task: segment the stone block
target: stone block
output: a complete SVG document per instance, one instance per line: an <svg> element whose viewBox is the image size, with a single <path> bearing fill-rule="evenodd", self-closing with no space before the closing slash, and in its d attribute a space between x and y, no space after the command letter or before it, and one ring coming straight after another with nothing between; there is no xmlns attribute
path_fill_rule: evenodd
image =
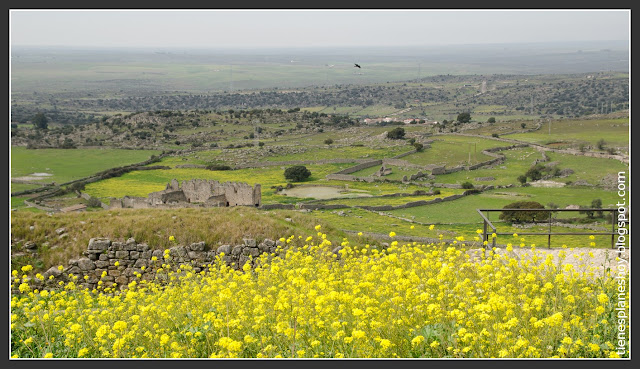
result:
<svg viewBox="0 0 640 369"><path fill-rule="evenodd" d="M199 242L190 244L190 250L193 251L204 251L205 247L205 242L203 241Z"/></svg>
<svg viewBox="0 0 640 369"><path fill-rule="evenodd" d="M101 260L95 262L96 269L97 268L101 268L99 269L105 268L109 266L109 262L107 261L99 261Z"/></svg>
<svg viewBox="0 0 640 369"><path fill-rule="evenodd" d="M129 251L116 251L115 254L115 258L122 259L128 259L129 257Z"/></svg>
<svg viewBox="0 0 640 369"><path fill-rule="evenodd" d="M231 251L231 254L235 256L240 255L242 253L242 249L245 248L241 245L236 245L238 246L234 246Z"/></svg>
<svg viewBox="0 0 640 369"><path fill-rule="evenodd" d="M130 251L129 254L130 259L135 260L139 258L140 257L140 253L137 251Z"/></svg>
<svg viewBox="0 0 640 369"><path fill-rule="evenodd" d="M84 271L91 270L95 269L95 263L91 260L87 258L82 258L78 260L77 264L80 269Z"/></svg>
<svg viewBox="0 0 640 369"><path fill-rule="evenodd" d="M103 238L91 238L88 245L88 249L91 250L95 250L102 251L106 250L111 246L111 242L109 239Z"/></svg>
<svg viewBox="0 0 640 369"><path fill-rule="evenodd" d="M232 248L232 246L230 245L223 245L219 247L218 247L216 251L216 254L224 253L226 255L230 255Z"/></svg>
<svg viewBox="0 0 640 369"><path fill-rule="evenodd" d="M250 247L256 247L256 241L255 239L247 238L243 238L244 245Z"/></svg>

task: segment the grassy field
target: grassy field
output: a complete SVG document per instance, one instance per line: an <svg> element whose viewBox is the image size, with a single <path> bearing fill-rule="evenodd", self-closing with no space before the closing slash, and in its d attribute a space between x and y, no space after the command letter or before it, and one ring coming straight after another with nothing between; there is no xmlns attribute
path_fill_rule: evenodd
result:
<svg viewBox="0 0 640 369"><path fill-rule="evenodd" d="M380 177L384 179L395 180L401 180L405 176L409 177L413 174L417 173L418 169L412 168L405 168L387 165L384 167L392 170L391 174L382 177ZM380 166L373 166L375 167L366 168L362 170L352 173L352 175L359 177L363 177L370 176L374 174L380 170Z"/></svg>
<svg viewBox="0 0 640 369"><path fill-rule="evenodd" d="M506 137L510 138L545 145L550 143L563 142L565 146L577 148L581 144L591 145L595 149L599 139L604 139L605 143L605 147L619 147L623 152L628 152L630 128L630 122L628 118L610 119L602 120L598 119L590 120L582 120L578 119L572 120L553 121L543 123L541 129L537 131L528 133L514 134ZM552 129L549 132L549 123Z"/></svg>
<svg viewBox="0 0 640 369"><path fill-rule="evenodd" d="M525 187L514 187L489 191L476 195L472 195L457 200L430 205L390 211L390 213L422 222L450 224L455 223L482 223L481 219L475 210L479 208L501 208L510 203L518 201L535 201L545 205L552 202L563 208L569 205L590 205L593 199L601 199L604 207L613 207L619 199L617 192L588 188L547 188ZM493 213L489 219L497 220L497 213Z"/></svg>
<svg viewBox="0 0 640 369"><path fill-rule="evenodd" d="M326 145L322 146L314 147L305 146L306 152L300 153L271 156L265 159L268 161L280 161L309 160L342 159L340 158L351 159L369 159L373 160L387 158L395 156L411 150L411 147L407 145L401 145L376 148L361 146L343 146Z"/></svg>
<svg viewBox="0 0 640 369"><path fill-rule="evenodd" d="M111 168L145 161L153 155L159 155L158 151L150 150L94 149L46 149L28 150L23 147L11 147L11 178L26 176L32 173L49 173L53 176L42 177L44 182L51 182L62 183L88 176Z"/></svg>
<svg viewBox="0 0 640 369"><path fill-rule="evenodd" d="M440 135L432 137L436 140L431 144L431 148L426 149L422 152L415 153L402 158L402 159L414 164L424 165L435 164L450 167L461 165L473 164L492 159L492 157L482 154L483 150L494 147L505 146L505 143L493 140L487 140L471 137L448 135Z"/></svg>
<svg viewBox="0 0 640 369"><path fill-rule="evenodd" d="M92 196L100 198L114 197L119 198L126 196L146 197L151 192L163 190L167 184L174 178L181 182L196 178L200 179L215 180L222 182L230 181L239 182L245 182L251 185L261 184L262 192L262 203L269 203L279 202L280 196L275 194L275 190L270 188L271 186L286 185L287 182L283 174L284 170L279 167L268 167L266 168L252 168L229 171L212 171L204 169L186 168L176 168L168 170L138 171L131 172L119 177L88 184L85 191ZM326 175L353 165L349 163L345 164L306 165L312 174L304 183L312 183L323 179Z"/></svg>

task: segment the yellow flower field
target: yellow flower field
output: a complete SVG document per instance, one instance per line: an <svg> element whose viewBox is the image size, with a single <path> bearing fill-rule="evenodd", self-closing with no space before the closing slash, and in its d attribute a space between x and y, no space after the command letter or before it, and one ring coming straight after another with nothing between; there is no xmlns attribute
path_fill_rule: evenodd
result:
<svg viewBox="0 0 640 369"><path fill-rule="evenodd" d="M617 354L617 282L611 277L592 272L579 272L567 264L554 263L540 251L532 260L520 261L495 254L489 248L479 261L472 261L463 244L400 244L395 240L385 251L344 239L338 255L320 230L316 236L284 236L288 248L277 255L262 254L254 268L248 263L238 271L227 266L220 258L205 271L196 274L190 266L163 266L163 282L134 281L125 291L112 291L110 285L95 291L79 290L72 281L57 291L33 291L27 284L29 267L18 273L13 287L20 292L11 297L11 355L16 358L71 357L114 358L350 358L380 357L399 358L474 358L629 357ZM623 300L629 304L628 293Z"/></svg>

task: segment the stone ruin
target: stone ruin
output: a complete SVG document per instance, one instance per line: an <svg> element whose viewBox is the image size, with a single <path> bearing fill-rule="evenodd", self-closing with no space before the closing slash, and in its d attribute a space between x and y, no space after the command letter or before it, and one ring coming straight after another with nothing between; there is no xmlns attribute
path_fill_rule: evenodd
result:
<svg viewBox="0 0 640 369"><path fill-rule="evenodd" d="M102 281L104 287L110 287L114 282L119 290L125 289L130 282L143 280L163 282L166 278L166 273L160 272L163 263L169 263L176 267L182 264L190 265L196 273L204 270L220 256L222 261L234 269L240 270L245 263L250 262L253 267L257 266L259 256L264 253L279 254L281 249L287 248L286 243L278 240L265 239L261 242L257 243L255 239L244 238L241 245L222 245L215 247L207 247L203 241L184 246L179 245L169 248L170 261L164 260L164 252L158 249L153 250L145 243L137 243L133 237L124 242L111 241L107 238L91 238L82 257L69 260L67 266L60 270L56 267L52 267L43 273L44 279L31 278L29 282L33 288L42 289L55 289L60 287L59 283L72 281L71 275L77 277L75 282L78 287L93 289L99 286L98 282Z"/></svg>
<svg viewBox="0 0 640 369"><path fill-rule="evenodd" d="M383 164L380 168L374 175L379 177L389 175L392 173L392 169L390 168L386 168Z"/></svg>
<svg viewBox="0 0 640 369"><path fill-rule="evenodd" d="M214 180L194 179L187 181L183 181L181 186L177 180L173 179L164 190L150 193L147 198L126 196L121 199L112 199L110 208L144 208L167 207L206 207L261 206L261 185L257 184L253 187L247 183L231 182L219 182Z"/></svg>

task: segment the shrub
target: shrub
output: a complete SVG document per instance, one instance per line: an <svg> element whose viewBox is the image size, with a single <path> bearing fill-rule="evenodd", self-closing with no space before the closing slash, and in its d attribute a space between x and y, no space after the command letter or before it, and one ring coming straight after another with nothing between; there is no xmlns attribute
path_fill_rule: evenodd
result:
<svg viewBox="0 0 640 369"><path fill-rule="evenodd" d="M535 165L531 167L530 167L528 171L524 175L529 178L533 181L534 181L538 180L542 178L541 166L539 165Z"/></svg>
<svg viewBox="0 0 640 369"><path fill-rule="evenodd" d="M424 149L424 145L420 143L414 143L413 145L417 152L422 152Z"/></svg>
<svg viewBox="0 0 640 369"><path fill-rule="evenodd" d="M545 218L549 215L545 212L535 211L504 211L500 214L499 219L509 222L513 222L517 223L522 222L534 222ZM534 201L519 201L517 202L511 203L503 207L503 209L545 209L544 205Z"/></svg>
<svg viewBox="0 0 640 369"><path fill-rule="evenodd" d="M521 184L525 184L527 181L527 176L525 175L521 175L517 177L517 179Z"/></svg>
<svg viewBox="0 0 640 369"><path fill-rule="evenodd" d="M471 118L470 113L466 112L462 113L460 113L457 117L457 121L461 123L467 123L471 121Z"/></svg>
<svg viewBox="0 0 640 369"><path fill-rule="evenodd" d="M499 134L497 133L492 133L492 135L490 136L497 138L499 138Z"/></svg>
<svg viewBox="0 0 640 369"><path fill-rule="evenodd" d="M88 206L91 207L101 207L101 202L98 198L94 197L90 197L88 201Z"/></svg>
<svg viewBox="0 0 640 369"><path fill-rule="evenodd" d="M474 189L474 185L470 182L468 181L464 182L461 185L463 189Z"/></svg>
<svg viewBox="0 0 640 369"><path fill-rule="evenodd" d="M287 180L294 181L299 182L297 181L302 181L310 177L311 173L305 166L300 165L298 166L293 166L288 168L284 170L284 175Z"/></svg>
<svg viewBox="0 0 640 369"><path fill-rule="evenodd" d="M486 121L489 123L495 123L496 121L497 120L493 117L491 117Z"/></svg>
<svg viewBox="0 0 640 369"><path fill-rule="evenodd" d="M387 137L391 139L403 139L405 134L405 132L404 128L400 127L397 127L392 130L388 132Z"/></svg>
<svg viewBox="0 0 640 369"><path fill-rule="evenodd" d="M324 140L324 142L326 145L330 145L333 144L334 141L330 138L328 138Z"/></svg>

